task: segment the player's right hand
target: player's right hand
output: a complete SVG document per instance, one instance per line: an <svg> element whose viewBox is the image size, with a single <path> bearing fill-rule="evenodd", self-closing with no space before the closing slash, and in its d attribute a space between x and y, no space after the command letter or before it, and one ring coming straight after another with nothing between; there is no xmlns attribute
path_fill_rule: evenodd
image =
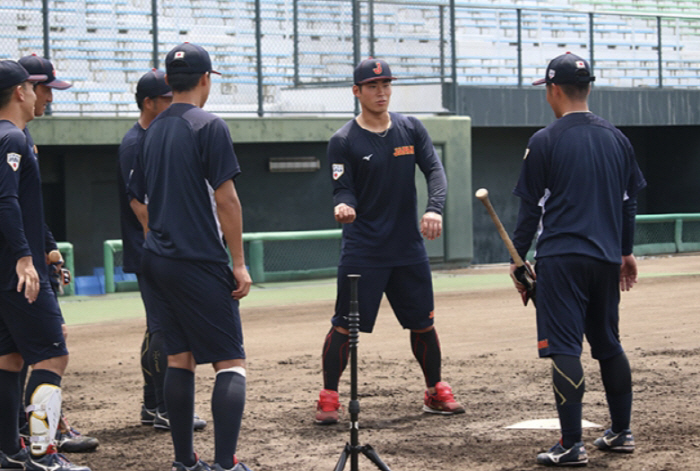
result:
<svg viewBox="0 0 700 471"><path fill-rule="evenodd" d="M633 288L633 285L637 283L637 277L638 275L636 259L633 254L622 257L622 261L620 273L620 287L621 291L628 291Z"/></svg>
<svg viewBox="0 0 700 471"><path fill-rule="evenodd" d="M244 264L243 266L233 266L233 273L234 279L236 283L236 288L231 294L234 299L239 300L246 296L249 292L250 288L252 284L252 280Z"/></svg>
<svg viewBox="0 0 700 471"><path fill-rule="evenodd" d="M16 271L18 278L17 292L21 292L24 291L25 297L29 303L33 303L38 296L40 288L40 281L39 276L33 264L32 256L26 256L17 260Z"/></svg>
<svg viewBox="0 0 700 471"><path fill-rule="evenodd" d="M334 211L335 220L340 223L351 223L355 220L356 216L355 209L345 203L341 203L335 206Z"/></svg>

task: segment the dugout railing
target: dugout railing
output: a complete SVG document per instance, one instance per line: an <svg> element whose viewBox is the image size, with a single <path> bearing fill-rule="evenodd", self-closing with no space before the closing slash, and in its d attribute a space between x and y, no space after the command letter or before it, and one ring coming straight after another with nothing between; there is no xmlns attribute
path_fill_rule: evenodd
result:
<svg viewBox="0 0 700 471"><path fill-rule="evenodd" d="M330 277L335 276L340 249L341 228L328 230L265 232L243 234L244 247L250 275L254 283L259 283ZM106 293L125 291L131 291L138 288L134 278L124 274L121 269L122 243L120 239L103 241L104 263L104 289Z"/></svg>
<svg viewBox="0 0 700 471"><path fill-rule="evenodd" d="M341 228L328 230L245 233L243 237L249 272L254 283L259 283L330 277L335 276L340 249ZM676 214L640 215L636 216L635 243L634 253L639 256L647 255L700 252L700 213L675 213ZM124 278L120 267L122 247L122 241L118 239L104 241L104 284L106 293L137 290L137 285L133 278ZM73 267L73 252L71 247L59 245L69 268Z"/></svg>

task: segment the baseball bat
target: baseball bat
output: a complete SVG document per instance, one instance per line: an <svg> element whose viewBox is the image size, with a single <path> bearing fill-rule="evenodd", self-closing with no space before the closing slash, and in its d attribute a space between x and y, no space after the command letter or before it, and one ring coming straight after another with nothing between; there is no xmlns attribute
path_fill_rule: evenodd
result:
<svg viewBox="0 0 700 471"><path fill-rule="evenodd" d="M484 188L481 188L476 191L475 197L483 203L496 227L499 234L516 266L520 267L524 265L522 258L520 257L500 220L489 199L488 190Z"/></svg>
<svg viewBox="0 0 700 471"><path fill-rule="evenodd" d="M508 234L498 216L489 199L488 190L484 188L479 188L474 195L483 203L496 227L498 232L504 243L513 261L517 268L514 274L517 280L525 286L527 291L521 293L524 305L527 305L528 300L532 299L535 304L535 278L529 265L525 264L515 248Z"/></svg>

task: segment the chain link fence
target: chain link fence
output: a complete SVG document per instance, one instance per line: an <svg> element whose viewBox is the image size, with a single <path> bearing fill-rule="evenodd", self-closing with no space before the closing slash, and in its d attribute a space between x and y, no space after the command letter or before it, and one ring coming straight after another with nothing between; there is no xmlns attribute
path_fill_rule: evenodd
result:
<svg viewBox="0 0 700 471"><path fill-rule="evenodd" d="M0 6L0 59L15 59L34 52L52 60L60 77L72 81L75 87L55 94L54 114L137 114L134 96L137 79L152 67L163 68L162 60L169 49L185 41L200 44L210 52L215 68L224 75L215 78L207 109L222 114L351 113L356 105L349 89L354 64L367 56L385 57L401 84L520 86L544 75L547 61L570 49L590 58L598 79L595 86L700 87L700 17L680 9L663 13L625 10L610 14L617 0L567 0L551 10L546 4L523 0L506 5L480 5L434 0L3 0ZM422 108L427 93L420 92L400 111L409 112ZM431 104L434 113L455 107L447 103Z"/></svg>

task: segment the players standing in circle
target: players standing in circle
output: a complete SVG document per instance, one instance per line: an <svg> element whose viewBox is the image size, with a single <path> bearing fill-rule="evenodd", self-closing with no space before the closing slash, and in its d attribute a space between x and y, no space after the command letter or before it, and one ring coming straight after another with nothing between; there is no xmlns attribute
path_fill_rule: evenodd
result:
<svg viewBox="0 0 700 471"><path fill-rule="evenodd" d="M57 79L53 65L50 61L35 54L22 57L18 62L32 75L47 75L47 80L34 84L34 89L36 96L36 100L34 108L34 117L43 117L47 107L53 100L53 89L65 90L71 87L70 83ZM93 451L99 445L99 441L93 437L84 436L70 425L62 412L56 438L59 452L86 452ZM49 278L55 294L62 286L62 279L66 276L70 279L70 272L66 275L66 271L62 266L62 258L60 251L57 255L61 263L51 263L47 255L53 251L58 251L58 247L52 234L47 226L45 226L45 251L49 268ZM33 150L34 154L38 159L38 149L30 135L28 127L24 129L28 144ZM29 431L26 416L22 411L20 415L20 430L23 435ZM21 377L22 390L24 390L25 380L28 366L25 362ZM67 340L67 329L64 322L63 326L64 334Z"/></svg>
<svg viewBox="0 0 700 471"><path fill-rule="evenodd" d="M545 78L533 83L546 83L546 98L557 120L531 137L528 144L519 179L513 193L522 200L512 242L523 260L539 227L536 249L537 303L536 307L539 357L551 357L554 394L561 427L561 440L548 451L537 456L537 463L555 466L583 466L589 461L582 439L582 400L585 388L584 374L580 359L584 334L590 344L592 357L598 360L612 423L611 428L593 444L601 450L632 453L635 445L630 428L632 401L631 372L629 363L620 342L618 308L621 290L628 291L637 282L637 268L633 250L634 229L638 192L646 186L629 140L610 123L589 111L587 101L593 80L587 61L569 52L554 58L547 67ZM515 281L517 290L521 291L525 288ZM516 267L511 263L511 275Z"/></svg>
<svg viewBox="0 0 700 471"><path fill-rule="evenodd" d="M440 236L442 231L442 212L445 202L447 182L444 170L427 131L419 120L388 111L394 78L385 60L366 59L354 69L353 93L361 105L361 113L334 134L329 143L327 153L332 171L335 220L343 224L342 248L338 272L336 305L331 328L325 339L322 353L324 388L320 393L315 419L318 425L337 424L340 405L338 391L339 379L348 362L348 320L350 289L347 274L361 274L358 285L360 326L362 332L372 332L382 297L385 293L399 322L405 329L409 329L412 350L422 369L426 383L423 411L439 414L465 413L463 406L455 401L450 386L441 379L441 350L434 324L434 306L431 272L423 237L432 240ZM426 210L419 223L416 219L417 201L415 182L416 164L425 175L428 185L429 198Z"/></svg>
<svg viewBox="0 0 700 471"><path fill-rule="evenodd" d="M13 469L65 471L89 471L89 468L76 466L57 453L55 438L61 415L61 380L68 362L68 354L62 329L63 318L49 281L45 250L45 235L40 175L38 161L23 131L27 123L33 119L36 96L32 83L48 80L46 75L30 75L18 62L3 60L0 64L0 180L0 231L2 235L0 239L0 402L3 412L0 416L0 467ZM27 411L31 440L29 450L22 447L17 419L21 405L20 372L24 362L34 366L26 388L28 401Z"/></svg>
<svg viewBox="0 0 700 471"><path fill-rule="evenodd" d="M158 313L168 356L168 365L164 385L164 397L170 420L170 427L175 454L172 471L194 470L241 471L249 469L237 461L235 454L245 401L245 356L238 301L248 294L252 282L245 266L242 237L242 212L234 181L240 170L227 125L222 119L202 110L210 92L212 67L208 52L196 44L184 43L170 50L166 57L166 79L173 91L173 103L150 124L129 185L131 194L148 194L148 230L143 258L142 279L146 288L165 303ZM211 363L217 373L211 403L214 422L215 456L213 468L200 460L193 450L193 425L196 364ZM228 266L227 245L230 251L233 267Z"/></svg>
<svg viewBox="0 0 700 471"><path fill-rule="evenodd" d="M139 119L125 135L119 148L118 169L117 177L120 206L122 240L123 246L123 268L125 273L136 273L146 313L147 327L141 347L141 365L144 378L143 401L140 417L141 425L148 425L160 430L170 430L169 421L162 393L163 383L167 366L167 358L164 351L162 332L156 314L159 304L147 290L141 281L141 264L143 253L143 246L148 220L145 195L127 195L127 184L136 156L140 151L147 128L156 116L169 107L172 101L172 90L165 80L165 75L161 70L153 69L142 76L138 81L135 97L140 113ZM206 426L206 422L195 415L194 420L194 430L201 430Z"/></svg>

